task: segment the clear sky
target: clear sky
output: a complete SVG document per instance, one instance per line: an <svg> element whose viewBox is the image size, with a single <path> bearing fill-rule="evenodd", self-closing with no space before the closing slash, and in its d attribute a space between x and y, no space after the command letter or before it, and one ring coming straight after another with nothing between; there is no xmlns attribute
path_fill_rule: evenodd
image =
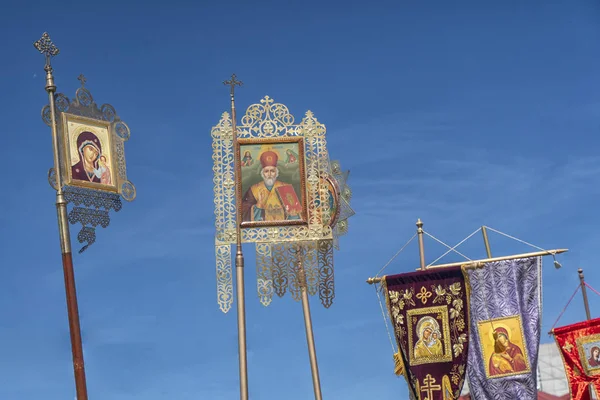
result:
<svg viewBox="0 0 600 400"><path fill-rule="evenodd" d="M216 305L211 144L210 131L229 106L228 89L221 84L234 71L245 84L237 94L239 114L268 94L299 118L309 109L327 126L329 153L350 171L355 216L336 256L336 299L328 311L312 299L313 318L324 399L403 399L407 394L404 380L393 375L392 353L374 288L365 284L414 233L417 218L424 220L426 232L453 245L484 224L545 248L569 247L559 271L545 258L542 342L578 283L576 268L583 267L590 284L600 290L597 263L600 181L600 6L594 0L546 1L311 2L307 1L171 2L10 2L2 5L0 29L3 44L0 66L3 192L0 198L0 400L74 399L73 372L53 193L45 176L52 163L51 133L39 116L47 101L43 77L43 58L31 45L47 30L62 52L53 60L58 90L73 98L81 72L98 104L111 103L132 130L126 149L129 178L136 184L138 199L112 215L111 226L97 231L97 241L85 254L74 256L90 400L183 400L239 398L235 308L225 316ZM256 400L305 400L313 397L301 305L286 296L265 309L256 298L253 247L247 246L247 311L250 396ZM416 240L387 269L388 274L410 271L419 266ZM493 255L504 255L530 251L528 247L490 232ZM486 256L480 234L458 249L471 258ZM579 295L561 320L563 325L586 318ZM444 252L443 246L426 237L425 252L428 263ZM599 297L590 292L593 317L600 311Z"/></svg>

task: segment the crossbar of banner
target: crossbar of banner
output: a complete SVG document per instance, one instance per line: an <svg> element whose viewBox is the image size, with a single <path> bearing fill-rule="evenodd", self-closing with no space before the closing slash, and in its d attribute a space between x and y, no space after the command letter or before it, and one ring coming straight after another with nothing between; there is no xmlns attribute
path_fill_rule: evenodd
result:
<svg viewBox="0 0 600 400"><path fill-rule="evenodd" d="M552 249L554 250L549 250L527 253L483 259L464 262L465 261L429 266L425 270L463 266L467 268L481 268L484 263L517 259L532 257L553 255L564 253L568 251L568 249ZM370 284L380 283L384 277L372 277L365 281Z"/></svg>

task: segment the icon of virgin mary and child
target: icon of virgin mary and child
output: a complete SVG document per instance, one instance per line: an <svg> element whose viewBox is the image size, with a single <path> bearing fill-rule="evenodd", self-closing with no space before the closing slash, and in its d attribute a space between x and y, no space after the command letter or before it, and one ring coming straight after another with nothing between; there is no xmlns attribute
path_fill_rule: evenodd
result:
<svg viewBox="0 0 600 400"><path fill-rule="evenodd" d="M85 131L79 134L76 142L79 157L79 161L71 166L71 171L72 179L77 180L110 185L112 184L111 173L106 156L102 154L102 147L99 139L93 132Z"/></svg>
<svg viewBox="0 0 600 400"><path fill-rule="evenodd" d="M433 317L425 316L419 320L416 329L418 340L414 346L414 359L443 356L443 349L441 339L441 334L438 322Z"/></svg>

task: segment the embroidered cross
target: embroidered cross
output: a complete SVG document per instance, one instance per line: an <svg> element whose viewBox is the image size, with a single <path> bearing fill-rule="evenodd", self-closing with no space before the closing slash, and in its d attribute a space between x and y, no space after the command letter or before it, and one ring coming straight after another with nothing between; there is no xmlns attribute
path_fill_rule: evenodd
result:
<svg viewBox="0 0 600 400"><path fill-rule="evenodd" d="M571 343L567 342L562 348L566 351L570 353L573 347L573 345Z"/></svg>
<svg viewBox="0 0 600 400"><path fill-rule="evenodd" d="M419 293L415 296L420 300L421 300L423 304L426 304L428 300L432 295L431 291L430 293L424 286L421 289L420 293Z"/></svg>
<svg viewBox="0 0 600 400"><path fill-rule="evenodd" d="M433 384L437 381L429 374L428 373L423 381L424 385L420 388L421 392L425 392L427 396L425 400L433 400L433 392L441 391L441 387L438 383L438 386Z"/></svg>

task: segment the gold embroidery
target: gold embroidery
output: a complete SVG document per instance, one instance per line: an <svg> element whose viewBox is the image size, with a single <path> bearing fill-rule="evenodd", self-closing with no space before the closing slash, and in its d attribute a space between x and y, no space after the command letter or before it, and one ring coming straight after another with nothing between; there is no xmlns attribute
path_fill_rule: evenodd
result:
<svg viewBox="0 0 600 400"><path fill-rule="evenodd" d="M392 321L394 325L394 329L399 338L402 339L406 333L404 327L404 316L400 312L404 309L406 305L410 305L415 306L414 299L413 301L414 290L412 287L409 291L408 289L401 293L397 291L387 291L387 295L389 302L388 306L391 311Z"/></svg>
<svg viewBox="0 0 600 400"><path fill-rule="evenodd" d="M437 384L438 385L435 385L436 381L436 379L434 378L429 374L428 373L423 381L423 385L420 388L420 392L425 392L426 396L427 396L426 399L431 400L433 399L433 393L441 390L441 385Z"/></svg>
<svg viewBox="0 0 600 400"><path fill-rule="evenodd" d="M425 305L430 297L432 296L432 293L430 292L423 286L422 288L421 286L421 291L416 296L418 299L422 301L423 305Z"/></svg>
<svg viewBox="0 0 600 400"><path fill-rule="evenodd" d="M444 302L450 307L449 312L451 322L451 334L453 345L454 358L458 357L464 351L467 340L467 335L464 331L466 327L465 316L465 309L463 299L461 298L462 290L462 286L460 282L456 282L446 287L432 285L431 287L436 296L433 300L433 304L443 304Z"/></svg>
<svg viewBox="0 0 600 400"><path fill-rule="evenodd" d="M570 350L572 350L574 346L570 343L568 342L562 347L565 351L570 352L572 351Z"/></svg>

